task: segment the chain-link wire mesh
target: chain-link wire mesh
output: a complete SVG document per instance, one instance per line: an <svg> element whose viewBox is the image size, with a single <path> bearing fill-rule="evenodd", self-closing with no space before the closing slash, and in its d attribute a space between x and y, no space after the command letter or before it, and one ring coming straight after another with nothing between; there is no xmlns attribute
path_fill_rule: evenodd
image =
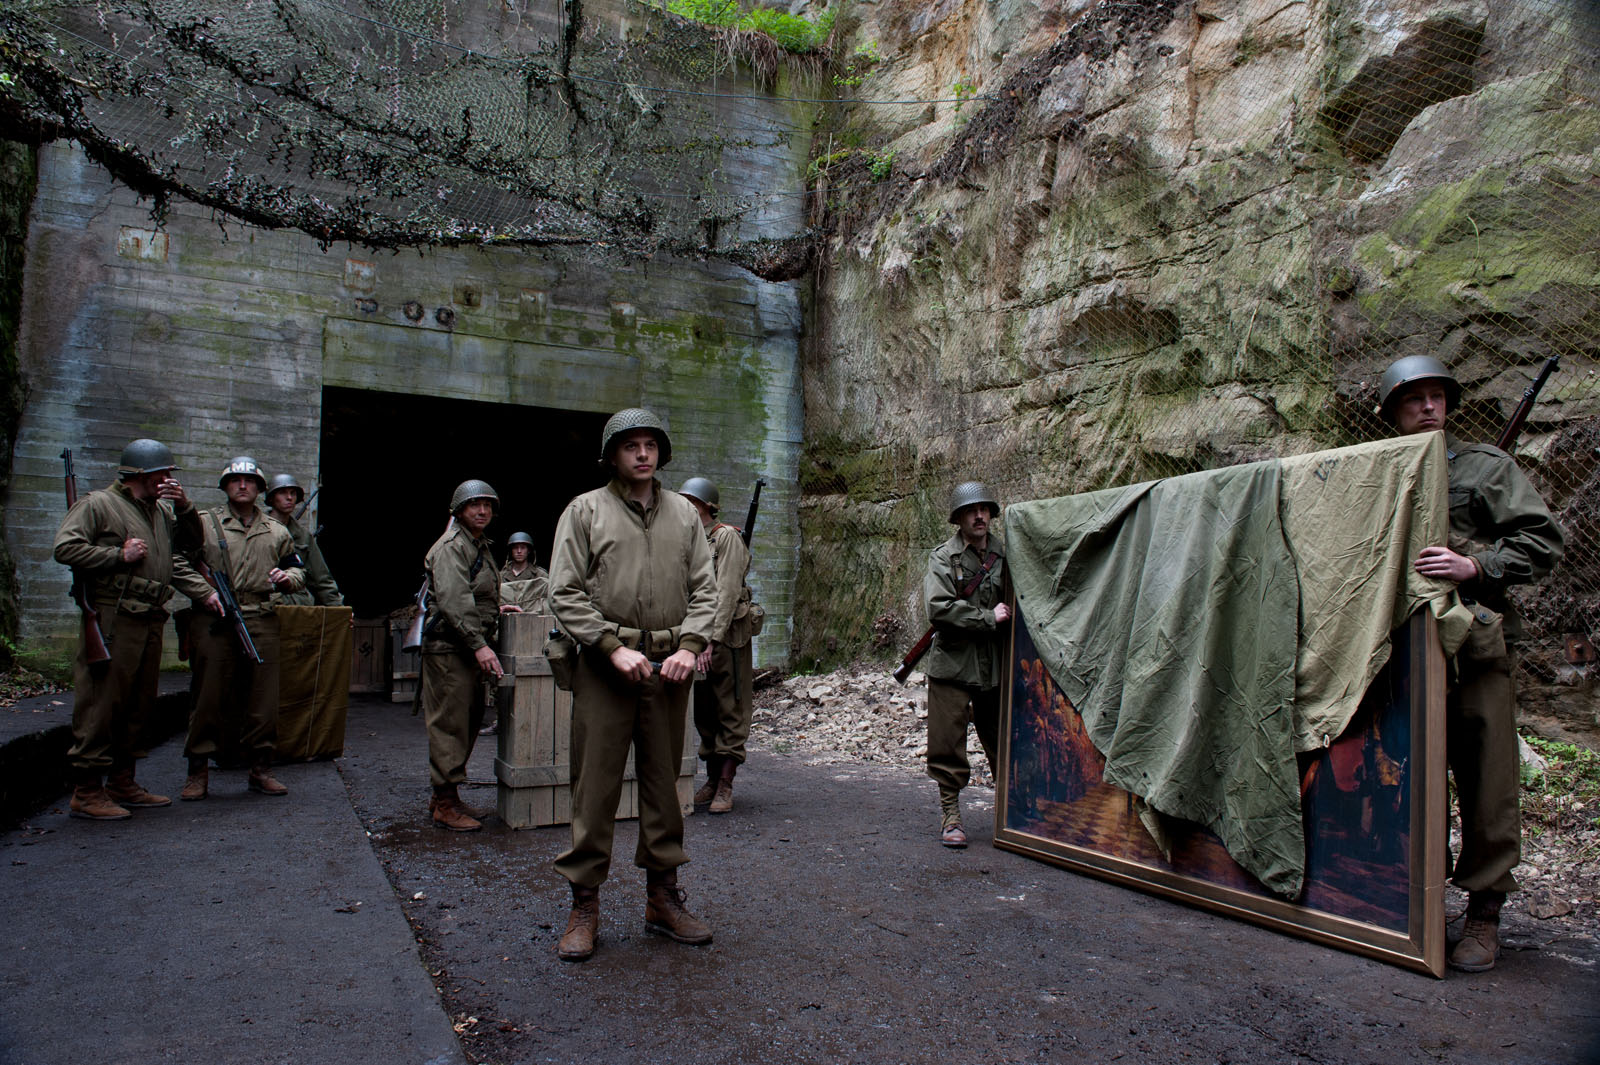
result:
<svg viewBox="0 0 1600 1065"><path fill-rule="evenodd" d="M1539 681L1573 680L1600 621L1600 255L1600 14L1576 0L1512 0L1506 3L1261 5L1153 1L1097 4L1023 65L974 86L984 99L928 111L926 127L895 127L866 112L840 123L863 146L822 173L830 248L823 258L817 351L808 361L803 569L847 577L802 596L798 661L825 664L875 644L886 655L906 647L922 624L919 577L929 549L951 533L943 506L956 482L981 477L1009 502L1072 493L1373 439L1394 431L1376 414L1379 377L1393 359L1422 352L1443 359L1465 388L1450 427L1463 440L1493 442L1547 358L1561 357L1513 450L1567 532L1566 561L1552 578L1519 594L1532 625L1527 667ZM893 71L877 71L860 90L882 94ZM869 164L892 157L893 178L874 181ZM897 36L892 12L875 25L887 40Z"/></svg>
<svg viewBox="0 0 1600 1065"><path fill-rule="evenodd" d="M1107 0L1084 6L931 5L904 0L824 6L832 36L809 56L792 60L760 33L705 26L667 14L668 2L610 4L602 21L581 1L491 4L444 0L108 0L93 4L12 0L0 16L0 132L23 139L70 135L127 184L158 197L179 195L247 220L375 246L517 242L722 255L772 279L815 277L814 313L803 352L807 408L797 660L838 659L920 623L916 579L928 548L946 534L944 500L954 482L981 476L1008 501L1063 494L1364 440L1390 431L1375 414L1378 376L1392 359L1419 351L1444 359L1466 390L1453 427L1463 439L1493 440L1544 359L1562 357L1514 449L1569 534L1565 565L1525 599L1543 680L1568 667L1563 638L1594 636L1600 608L1600 375L1595 364L1600 312L1600 25L1587 0L1254 4L1239 0ZM810 141L810 169L776 178L772 161Z"/></svg>

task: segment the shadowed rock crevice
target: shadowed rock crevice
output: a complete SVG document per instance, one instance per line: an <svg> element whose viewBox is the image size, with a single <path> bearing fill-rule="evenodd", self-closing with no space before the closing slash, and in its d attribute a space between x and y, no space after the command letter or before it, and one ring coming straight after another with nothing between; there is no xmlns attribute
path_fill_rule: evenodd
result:
<svg viewBox="0 0 1600 1065"><path fill-rule="evenodd" d="M1484 23L1448 17L1427 22L1398 46L1392 55L1372 59L1343 87L1336 92L1321 117L1345 156L1355 164L1381 163L1413 119L1430 106L1474 91L1473 66L1479 55L1484 36Z"/></svg>

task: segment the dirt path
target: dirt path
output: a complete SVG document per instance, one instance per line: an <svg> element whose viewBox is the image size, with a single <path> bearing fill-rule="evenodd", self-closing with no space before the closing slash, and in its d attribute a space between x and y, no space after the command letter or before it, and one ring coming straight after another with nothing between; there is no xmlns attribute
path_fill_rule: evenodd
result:
<svg viewBox="0 0 1600 1065"><path fill-rule="evenodd" d="M1438 981L1139 894L992 849L988 803L969 803L973 847L954 853L935 844L936 802L931 783L901 765L820 765L800 751L758 750L740 778L733 815L693 817L686 838L693 863L682 871L690 907L715 928L712 948L687 948L642 933L643 875L631 865L634 827L619 826L613 878L603 891L601 949L589 964L564 964L554 956L569 893L550 865L568 840L565 829L512 832L493 821L484 833L455 837L426 826L425 746L419 721L389 704L353 705L346 757L339 763L352 799L413 925L470 1057L479 1062L904 1062L1017 1061L1440 1062L1587 1063L1600 1051L1600 947L1585 934L1511 928L1514 948L1491 974ZM494 743L486 740L474 758L473 779L489 780ZM470 803L492 805L492 788L467 790Z"/></svg>

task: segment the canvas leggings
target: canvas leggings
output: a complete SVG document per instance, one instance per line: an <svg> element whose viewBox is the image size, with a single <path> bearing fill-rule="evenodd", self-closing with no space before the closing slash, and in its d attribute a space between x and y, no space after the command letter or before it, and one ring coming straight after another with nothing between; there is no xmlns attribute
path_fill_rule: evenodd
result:
<svg viewBox="0 0 1600 1065"><path fill-rule="evenodd" d="M1476 660L1464 654L1456 656L1457 681L1447 700L1446 729L1447 759L1455 782L1462 825L1462 846L1453 866L1452 881L1463 890L1513 892L1519 886L1511 871L1520 861L1520 810L1519 749L1515 718L1515 695L1510 652L1494 657Z"/></svg>
<svg viewBox="0 0 1600 1065"><path fill-rule="evenodd" d="M705 762L729 760L740 766L746 761L746 746L751 724L753 700L752 676L753 668L752 643L735 648L717 642L713 647L707 678L694 684L694 722L700 737L699 758Z"/></svg>
<svg viewBox="0 0 1600 1065"><path fill-rule="evenodd" d="M162 632L168 615L160 610L140 617L118 612L113 603L99 605L110 661L91 668L87 662L86 649L81 638L74 664L75 698L72 721L73 745L67 758L75 770L102 772L128 767L148 755L144 737L145 725L157 695L162 647Z"/></svg>
<svg viewBox="0 0 1600 1065"><path fill-rule="evenodd" d="M246 618L244 622L263 661L259 665L247 659L231 623L208 611L196 610L191 621L192 671L192 705L185 756L194 761L232 754L221 749L225 723L239 722L239 746L250 753L253 765L270 764L275 751L279 696L279 622L272 613Z"/></svg>
<svg viewBox="0 0 1600 1065"><path fill-rule="evenodd" d="M658 673L639 685L620 677L601 652L585 649L579 656L574 676L571 733L571 847L556 859L556 870L577 887L598 887L608 878L617 815L628 752L633 750L638 793L639 819L635 865L653 872L668 872L689 861L683 846L683 818L676 782L680 771L691 683L664 683Z"/></svg>
<svg viewBox="0 0 1600 1065"><path fill-rule="evenodd" d="M983 688L929 678L927 704L927 772L939 787L943 825L959 824L959 793L970 781L970 765L967 752L967 725L973 724L992 772L996 767L999 706L999 687Z"/></svg>
<svg viewBox="0 0 1600 1065"><path fill-rule="evenodd" d="M464 784L467 778L466 768L473 751L486 711L484 696L484 676L474 657L455 650L422 652L420 697L428 740L430 782L435 787Z"/></svg>

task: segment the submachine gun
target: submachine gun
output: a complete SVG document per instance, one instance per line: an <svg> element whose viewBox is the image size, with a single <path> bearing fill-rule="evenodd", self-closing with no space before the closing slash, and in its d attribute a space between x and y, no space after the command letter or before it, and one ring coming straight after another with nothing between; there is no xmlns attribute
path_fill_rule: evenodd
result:
<svg viewBox="0 0 1600 1065"><path fill-rule="evenodd" d="M107 662L111 657L100 622L100 614L91 602L86 586L75 568L69 595L80 609L86 662L91 665ZM69 510L76 504L78 497L76 478L71 449L64 449L60 456L64 462L65 498Z"/></svg>

